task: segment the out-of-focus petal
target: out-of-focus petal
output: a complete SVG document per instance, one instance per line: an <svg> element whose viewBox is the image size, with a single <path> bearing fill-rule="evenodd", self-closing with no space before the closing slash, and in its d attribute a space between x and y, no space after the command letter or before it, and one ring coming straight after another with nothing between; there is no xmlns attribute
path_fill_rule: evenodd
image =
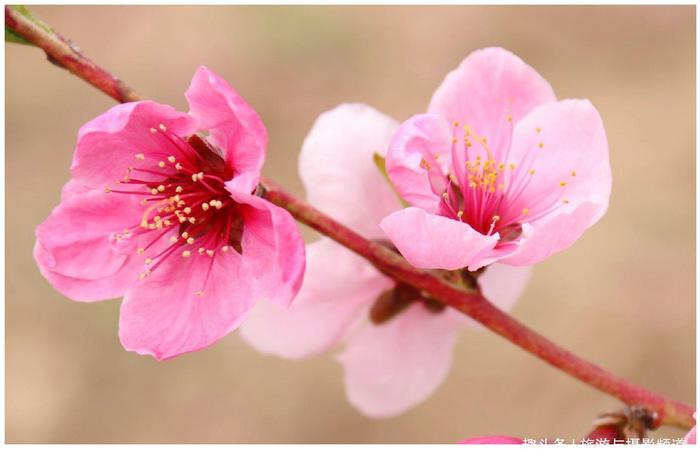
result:
<svg viewBox="0 0 700 449"><path fill-rule="evenodd" d="M382 218L400 207L398 198L374 162L374 154L384 156L390 140L398 125L393 119L364 104L343 104L319 116L304 142L299 160L299 172L306 188L308 201L343 224L350 226L368 238L380 238L383 234L377 225Z"/></svg>
<svg viewBox="0 0 700 449"><path fill-rule="evenodd" d="M384 324L362 326L348 338L347 349L337 357L345 369L345 381L348 397L351 403L367 416L381 418L394 416L420 403L432 394L445 378L451 365L453 348L458 334L459 324L445 318L443 314L430 311L421 303L417 303Z"/></svg>
<svg viewBox="0 0 700 449"><path fill-rule="evenodd" d="M287 309L265 302L259 302L241 327L241 334L256 350L288 358L299 358L315 354L329 349L343 338L349 326L362 317L362 311L385 290L391 288L393 281L381 274L362 258L329 239L324 238L307 246L307 266L303 285L292 305Z"/></svg>

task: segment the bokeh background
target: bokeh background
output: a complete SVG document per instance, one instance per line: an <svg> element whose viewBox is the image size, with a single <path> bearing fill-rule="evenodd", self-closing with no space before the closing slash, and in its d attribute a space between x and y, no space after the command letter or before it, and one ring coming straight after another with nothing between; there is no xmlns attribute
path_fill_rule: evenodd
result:
<svg viewBox="0 0 700 449"><path fill-rule="evenodd" d="M143 95L187 110L183 94L197 65L206 64L229 80L261 114L270 131L270 151L264 172L300 195L304 193L295 168L300 144L318 114L344 101L366 102L401 120L424 110L431 95L444 76L474 49L496 45L513 50L549 80L560 98L587 97L599 108L607 128L614 179L612 202L607 216L570 249L540 264L513 314L563 345L629 379L694 405L695 399L695 7L472 7L35 7L31 10L79 45L91 57L130 83ZM460 338L449 378L429 400L395 419L370 420L357 413L345 400L341 368L330 353L295 363L257 354L234 333L207 350L162 363L122 350L117 335L119 300L90 304L74 303L54 291L38 272L31 255L35 228L50 212L66 179L78 127L114 104L108 97L47 62L39 49L6 44L6 440L13 443L154 442L453 442L471 435L506 434L535 438L585 436L596 413L616 408L617 402L558 372L488 332L465 331ZM677 437L684 432L664 427L655 437Z"/></svg>

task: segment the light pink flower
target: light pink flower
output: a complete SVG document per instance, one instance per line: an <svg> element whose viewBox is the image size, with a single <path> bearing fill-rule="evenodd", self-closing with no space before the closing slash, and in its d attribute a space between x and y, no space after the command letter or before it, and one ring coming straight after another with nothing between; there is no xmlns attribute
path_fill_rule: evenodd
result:
<svg viewBox="0 0 700 449"><path fill-rule="evenodd" d="M511 265L530 265L570 246L606 212L611 188L611 176L606 135L598 112L588 100L557 100L549 84L533 69L512 53L500 48L488 48L470 54L455 71L449 73L433 96L427 113L414 116L400 126L389 147L386 162L387 171L397 190L412 206L396 212L384 219L380 225L404 257L416 267L453 270L467 267L472 271L496 261Z"/></svg>
<svg viewBox="0 0 700 449"><path fill-rule="evenodd" d="M207 347L237 327L257 300L263 298L287 307L300 287L304 269L304 245L292 216L254 194L266 152L267 132L257 113L220 77L202 66L196 72L186 95L191 110L187 114L149 100L115 106L80 128L69 181L63 189L61 202L37 229L34 255L41 272L58 291L77 301L90 302L123 296L118 334L125 349L165 359Z"/></svg>
<svg viewBox="0 0 700 449"><path fill-rule="evenodd" d="M477 437L465 439L459 442L459 444L522 444L524 443L523 439L505 436L492 436L490 437Z"/></svg>
<svg viewBox="0 0 700 449"><path fill-rule="evenodd" d="M430 310L419 298L406 309L385 323L376 326L368 318L369 310L381 294L395 286L395 282L379 272L365 260L327 238L323 238L307 246L307 274L295 303L287 311L263 302L259 304L241 328L242 336L260 351L294 359L320 353L345 342L345 350L337 357L345 370L345 382L349 401L364 414L373 417L389 417L400 413L426 399L443 381L450 368L453 349L460 329L476 323L452 309ZM378 224L384 216L401 208L400 200L372 161L374 153L383 154L397 126L394 120L365 105L348 103L319 116L303 145L299 169L310 203L371 239L385 238ZM516 268L495 264L478 279L486 295L504 309L510 308L520 294L529 275L529 268Z"/></svg>
<svg viewBox="0 0 700 449"><path fill-rule="evenodd" d="M684 443L687 444L697 444L696 441L696 426L694 426L688 433L684 438ZM696 413L694 413L693 415L694 419L696 417Z"/></svg>

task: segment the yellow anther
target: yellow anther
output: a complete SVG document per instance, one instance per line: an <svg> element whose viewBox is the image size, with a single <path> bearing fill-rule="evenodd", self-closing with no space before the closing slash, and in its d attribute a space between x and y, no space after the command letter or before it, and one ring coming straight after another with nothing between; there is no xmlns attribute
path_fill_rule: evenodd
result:
<svg viewBox="0 0 700 449"><path fill-rule="evenodd" d="M210 207L208 203L203 203L202 206L201 206L204 211L208 210Z"/></svg>
<svg viewBox="0 0 700 449"><path fill-rule="evenodd" d="M474 188L478 185L474 182L470 182L469 185L470 188Z"/></svg>
<svg viewBox="0 0 700 449"><path fill-rule="evenodd" d="M183 190L182 186L177 186L175 190L177 193L181 193Z"/></svg>
<svg viewBox="0 0 700 449"><path fill-rule="evenodd" d="M496 215L493 216L491 221L494 223L499 221L500 220L500 216Z"/></svg>
<svg viewBox="0 0 700 449"><path fill-rule="evenodd" d="M145 270L145 271L139 274L139 278L142 279L143 279L151 274L151 271L148 269Z"/></svg>
<svg viewBox="0 0 700 449"><path fill-rule="evenodd" d="M572 171L571 174L572 177L575 177L576 175L576 171Z"/></svg>
<svg viewBox="0 0 700 449"><path fill-rule="evenodd" d="M524 208L522 212L523 215L527 215L529 213L529 209L528 208Z"/></svg>
<svg viewBox="0 0 700 449"><path fill-rule="evenodd" d="M220 209L224 206L223 205L222 201L217 201L215 206L217 210L218 209Z"/></svg>
<svg viewBox="0 0 700 449"><path fill-rule="evenodd" d="M169 226L171 225L171 221L169 219L165 219L164 221L163 219L163 222L165 226Z"/></svg>
<svg viewBox="0 0 700 449"><path fill-rule="evenodd" d="M187 218L183 216L178 216L178 219L180 223L183 223L187 221Z"/></svg>
<svg viewBox="0 0 700 449"><path fill-rule="evenodd" d="M456 144L458 139L455 137L453 137L452 140L452 144Z"/></svg>
<svg viewBox="0 0 700 449"><path fill-rule="evenodd" d="M527 172L531 175L533 175L537 172L533 169L531 169Z"/></svg>
<svg viewBox="0 0 700 449"><path fill-rule="evenodd" d="M154 128L150 128L149 130L151 133L155 133L158 131Z"/></svg>
<svg viewBox="0 0 700 449"><path fill-rule="evenodd" d="M204 292L202 291L198 291L194 293L196 294L195 295L200 297L204 295Z"/></svg>
<svg viewBox="0 0 700 449"><path fill-rule="evenodd" d="M156 216L152 219L156 222L157 222L161 221L161 217L160 216Z"/></svg>
<svg viewBox="0 0 700 449"><path fill-rule="evenodd" d="M145 258L145 263L146 265L150 265L153 261L151 258L147 258L146 260Z"/></svg>
<svg viewBox="0 0 700 449"><path fill-rule="evenodd" d="M170 242L172 243L176 243L178 240L179 239L175 236L171 236L170 238Z"/></svg>
<svg viewBox="0 0 700 449"><path fill-rule="evenodd" d="M510 163L509 166L510 169L512 170L516 168L516 165L514 163Z"/></svg>
<svg viewBox="0 0 700 449"><path fill-rule="evenodd" d="M449 195L448 196L448 192L444 192L442 195L443 198L447 199Z"/></svg>
<svg viewBox="0 0 700 449"><path fill-rule="evenodd" d="M163 161L159 161L158 164L158 166L162 168L165 167L165 162Z"/></svg>
<svg viewBox="0 0 700 449"><path fill-rule="evenodd" d="M185 258L187 258L191 256L191 252L188 250L186 250L182 252L182 256Z"/></svg>
<svg viewBox="0 0 700 449"><path fill-rule="evenodd" d="M186 214L190 214L191 212L191 208L189 207L185 207L183 210L184 213Z"/></svg>
<svg viewBox="0 0 700 449"><path fill-rule="evenodd" d="M568 204L569 202L570 201L565 199L563 200L562 201L563 204Z"/></svg>
<svg viewBox="0 0 700 449"><path fill-rule="evenodd" d="M151 191L151 192L153 195L157 195L158 194L158 190L156 188L152 188Z"/></svg>
<svg viewBox="0 0 700 449"><path fill-rule="evenodd" d="M195 217L189 217L188 220L191 224L195 224L196 222L196 221Z"/></svg>
<svg viewBox="0 0 700 449"><path fill-rule="evenodd" d="M177 169L175 170L180 170L182 169L182 165L180 163L176 163L175 168Z"/></svg>
<svg viewBox="0 0 700 449"><path fill-rule="evenodd" d="M212 257L214 255L214 251L212 250L207 250L206 252L208 256Z"/></svg>
<svg viewBox="0 0 700 449"><path fill-rule="evenodd" d="M187 239L187 243L190 244L194 244L195 240L193 237L190 237Z"/></svg>
<svg viewBox="0 0 700 449"><path fill-rule="evenodd" d="M199 254L203 255L205 253L205 249L201 247L199 248L198 249Z"/></svg>
<svg viewBox="0 0 700 449"><path fill-rule="evenodd" d="M189 238L189 235L187 231L183 232L182 232L181 236L184 240L185 239Z"/></svg>
<svg viewBox="0 0 700 449"><path fill-rule="evenodd" d="M137 250L137 254L141 255L142 254L146 251L145 250L144 248L138 248Z"/></svg>
<svg viewBox="0 0 700 449"><path fill-rule="evenodd" d="M539 133L541 132L541 128L538 127L534 130L538 133Z"/></svg>
<svg viewBox="0 0 700 449"><path fill-rule="evenodd" d="M143 153L139 153L135 155L135 158L138 160L143 160L145 159L145 155Z"/></svg>
<svg viewBox="0 0 700 449"><path fill-rule="evenodd" d="M224 252L228 252L230 247L227 245L226 245L222 247L222 251Z"/></svg>
<svg viewBox="0 0 700 449"><path fill-rule="evenodd" d="M498 165L498 169L502 171L503 169L504 171L505 165L504 163L503 163L499 163Z"/></svg>
<svg viewBox="0 0 700 449"><path fill-rule="evenodd" d="M191 178L193 182L197 182L198 181L198 177L197 174L192 174Z"/></svg>
<svg viewBox="0 0 700 449"><path fill-rule="evenodd" d="M562 187L566 186L567 183L564 181L562 181L558 184Z"/></svg>
<svg viewBox="0 0 700 449"><path fill-rule="evenodd" d="M539 148L543 148L544 147L544 143L542 142L541 141L538 145Z"/></svg>
<svg viewBox="0 0 700 449"><path fill-rule="evenodd" d="M463 216L464 212L465 211L459 210L457 213L457 217L460 218Z"/></svg>
<svg viewBox="0 0 700 449"><path fill-rule="evenodd" d="M159 185L157 188L157 189L159 192L163 192L165 190L165 186L163 185Z"/></svg>
<svg viewBox="0 0 700 449"><path fill-rule="evenodd" d="M166 131L167 129L165 125L163 124L159 124L159 129L162 131Z"/></svg>
<svg viewBox="0 0 700 449"><path fill-rule="evenodd" d="M108 187L105 187L104 190L105 193L110 193L111 191L112 190Z"/></svg>
<svg viewBox="0 0 700 449"><path fill-rule="evenodd" d="M457 177L454 175L450 174L449 177L450 181L454 183L457 183Z"/></svg>
<svg viewBox="0 0 700 449"><path fill-rule="evenodd" d="M198 174L197 172L197 176L199 180L203 179L204 175L204 173L203 172L199 172Z"/></svg>
<svg viewBox="0 0 700 449"><path fill-rule="evenodd" d="M167 156L169 157L167 158L170 163L174 163L176 162L176 158L174 156L170 155L171 156Z"/></svg>
<svg viewBox="0 0 700 449"><path fill-rule="evenodd" d="M508 122L512 122L513 118L512 115L508 114L506 117L506 118Z"/></svg>
<svg viewBox="0 0 700 449"><path fill-rule="evenodd" d="M453 126L457 127L461 124L457 121L454 121L453 124Z"/></svg>

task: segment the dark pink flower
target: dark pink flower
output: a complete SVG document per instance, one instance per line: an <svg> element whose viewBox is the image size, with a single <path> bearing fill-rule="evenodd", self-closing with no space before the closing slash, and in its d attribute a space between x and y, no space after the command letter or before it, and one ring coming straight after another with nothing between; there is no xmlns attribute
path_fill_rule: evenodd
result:
<svg viewBox="0 0 700 449"><path fill-rule="evenodd" d="M204 67L199 67L186 94L190 109L188 114L148 100L115 106L80 128L69 181L63 189L61 202L37 229L34 256L43 275L58 291L77 301L90 302L123 296L118 335L127 350L164 359L207 347L237 327L257 300L263 298L286 307L300 286L304 269L304 246L293 218L285 211L255 195L267 145L267 132L257 113L220 77Z"/></svg>
<svg viewBox="0 0 700 449"><path fill-rule="evenodd" d="M488 48L470 54L455 71L449 73L432 98L427 114L414 116L400 126L389 147L386 162L387 171L398 192L412 206L393 213L382 221L381 226L404 257L417 268L454 270L467 267L472 271L496 261L511 265L530 265L570 246L606 212L611 189L611 176L606 135L598 112L588 100L569 100L557 101L550 85L533 69L512 53L500 48Z"/></svg>
<svg viewBox="0 0 700 449"><path fill-rule="evenodd" d="M475 322L453 309L431 307L421 300L419 292L407 299L413 302L388 321L378 324L369 319L370 310L382 294L396 288L396 282L378 271L366 260L326 237L307 245L308 265L303 285L294 304L286 310L261 302L241 328L241 335L260 351L294 359L321 353L341 344L346 346L336 359L344 366L346 388L349 401L364 414L371 417L391 417L403 412L428 398L449 374L454 346L462 328L478 326ZM375 153L383 155L398 125L396 121L368 106L360 104L345 104L320 115L306 139L301 152L299 166L310 203L371 239L385 239L379 223L383 217L402 208L400 201L373 161ZM511 267L495 263L477 279L483 291L496 305L505 310L510 309L520 295L530 275L530 267Z"/></svg>

